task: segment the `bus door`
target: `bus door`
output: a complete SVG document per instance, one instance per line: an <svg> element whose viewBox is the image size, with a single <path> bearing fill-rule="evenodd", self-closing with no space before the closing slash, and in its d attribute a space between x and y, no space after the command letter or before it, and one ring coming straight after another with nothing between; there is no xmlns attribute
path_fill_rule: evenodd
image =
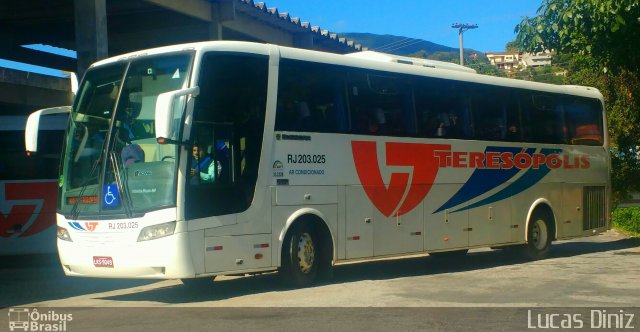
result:
<svg viewBox="0 0 640 332"><path fill-rule="evenodd" d="M237 176L234 165L238 163L236 153L233 124L206 122L196 122L194 126L193 143L191 147L191 154L187 174L187 219L194 219L204 217L226 215L235 212L240 208L235 208L229 203L241 201L237 188L234 184ZM228 198L235 197L234 201Z"/></svg>

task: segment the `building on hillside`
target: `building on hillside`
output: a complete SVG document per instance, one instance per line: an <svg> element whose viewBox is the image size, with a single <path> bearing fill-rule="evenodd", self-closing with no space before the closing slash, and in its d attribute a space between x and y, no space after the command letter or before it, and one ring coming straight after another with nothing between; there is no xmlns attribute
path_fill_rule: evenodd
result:
<svg viewBox="0 0 640 332"><path fill-rule="evenodd" d="M501 52L489 52L485 53L491 64L501 69L509 71L520 70L532 67L537 67L551 65L552 55L548 50L544 52L531 53Z"/></svg>
<svg viewBox="0 0 640 332"><path fill-rule="evenodd" d="M552 56L550 52L546 51L547 52L541 52L533 54L531 53L524 53L520 55L520 62L521 66L525 68L532 67L537 67L542 66L551 65Z"/></svg>
<svg viewBox="0 0 640 332"><path fill-rule="evenodd" d="M513 52L487 52L485 54L489 60L492 65L496 66L501 69L506 69L504 70L512 71L518 69L520 64L520 54Z"/></svg>

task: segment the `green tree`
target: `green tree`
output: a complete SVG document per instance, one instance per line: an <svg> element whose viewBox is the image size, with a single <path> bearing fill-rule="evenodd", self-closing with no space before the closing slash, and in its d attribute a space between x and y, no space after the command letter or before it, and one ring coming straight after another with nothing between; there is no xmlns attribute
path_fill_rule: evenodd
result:
<svg viewBox="0 0 640 332"><path fill-rule="evenodd" d="M637 54L640 44L640 0L542 0L543 4L538 10L538 16L524 19L516 26L517 40L525 51L539 51L545 49L554 49L561 53L591 55L599 64L615 68L624 68L636 71L640 68L640 58Z"/></svg>
<svg viewBox="0 0 640 332"><path fill-rule="evenodd" d="M523 19L515 28L517 39L524 51L534 52L549 49L554 49L566 64L568 75L565 83L594 86L602 92L607 106L609 130L611 145L616 153L612 153L612 178L614 194L614 202L619 202L627 197L631 191L640 191L640 166L637 156L637 150L640 145L640 55L636 50L640 47L640 0L543 0L536 17Z"/></svg>
<svg viewBox="0 0 640 332"><path fill-rule="evenodd" d="M420 51L407 55L410 57L421 58L427 59L429 55L429 53L428 52L424 50L420 50Z"/></svg>
<svg viewBox="0 0 640 332"><path fill-rule="evenodd" d="M564 84L565 82L564 76L562 75L563 69L557 67L552 65L544 65L546 66L534 67L529 67L521 71L515 72L512 77L518 79L538 82L552 84Z"/></svg>
<svg viewBox="0 0 640 332"><path fill-rule="evenodd" d="M515 53L519 53L521 52L523 48L521 44L520 44L518 40L508 42L505 46L505 50L506 52Z"/></svg>

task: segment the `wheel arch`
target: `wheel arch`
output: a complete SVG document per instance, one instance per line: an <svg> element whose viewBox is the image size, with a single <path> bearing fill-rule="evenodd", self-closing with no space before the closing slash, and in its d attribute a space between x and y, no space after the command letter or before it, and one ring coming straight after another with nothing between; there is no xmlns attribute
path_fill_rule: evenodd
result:
<svg viewBox="0 0 640 332"><path fill-rule="evenodd" d="M324 246L329 245L331 248L324 248L330 251L332 260L335 260L336 254L335 236L333 232L326 222L325 215L319 210L311 208L302 208L291 214L287 220L278 237L278 252L277 259L279 260L278 265L281 265L282 249L285 237L289 234L291 229L296 226L303 223L308 223L318 231L323 241Z"/></svg>
<svg viewBox="0 0 640 332"><path fill-rule="evenodd" d="M547 214L551 218L550 222L554 224L549 228L554 232L551 236L552 241L557 239L558 229L557 218L552 205L547 199L543 198L539 198L531 205L527 214L525 229L525 242L528 242L528 233L529 226L533 216L535 212L541 211Z"/></svg>

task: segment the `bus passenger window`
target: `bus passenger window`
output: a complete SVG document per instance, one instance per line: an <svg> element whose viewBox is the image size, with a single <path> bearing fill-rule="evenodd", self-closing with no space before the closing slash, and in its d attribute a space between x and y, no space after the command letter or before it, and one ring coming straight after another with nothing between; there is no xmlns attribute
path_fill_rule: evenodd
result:
<svg viewBox="0 0 640 332"><path fill-rule="evenodd" d="M382 73L357 70L349 74L348 85L349 83L351 118L351 132L359 134L376 135L401 136L414 135L416 131L415 118L413 107L413 90L401 78L389 76Z"/></svg>
<svg viewBox="0 0 640 332"><path fill-rule="evenodd" d="M414 91L415 104L417 119L417 132L420 137L449 138L464 138L468 136L468 132L471 130L467 113L467 104L466 99L463 94L462 86L458 83L432 78L417 78L412 82Z"/></svg>
<svg viewBox="0 0 640 332"><path fill-rule="evenodd" d="M506 109L507 95L493 87L478 87L474 89L475 94L472 96L471 101L473 114L474 132L474 138L481 140L497 141L501 140L505 137L506 129Z"/></svg>
<svg viewBox="0 0 640 332"><path fill-rule="evenodd" d="M190 138L197 147L197 154L192 150L188 165L200 174L198 178L200 185L189 187L186 193L186 218L191 219L242 212L249 208L253 199L258 173L265 119L268 66L268 57L209 53L203 59L199 85L201 90L194 106L194 119ZM186 173L192 173L189 168Z"/></svg>
<svg viewBox="0 0 640 332"><path fill-rule="evenodd" d="M602 146L604 139L603 140L602 118L601 105L599 101L576 97L571 99L565 97L565 103L564 107L567 130L567 137L569 144Z"/></svg>
<svg viewBox="0 0 640 332"><path fill-rule="evenodd" d="M347 117L344 102L344 73L340 68L335 66L283 59L280 65L280 69L275 129L283 131L318 132L325 133L344 132L345 124Z"/></svg>
<svg viewBox="0 0 640 332"><path fill-rule="evenodd" d="M523 118L522 122L524 126L523 131L525 141L530 142L554 144L559 144L564 143L565 129L563 115L563 107L559 102L558 98L552 95L540 94L523 93L521 97L522 113Z"/></svg>

